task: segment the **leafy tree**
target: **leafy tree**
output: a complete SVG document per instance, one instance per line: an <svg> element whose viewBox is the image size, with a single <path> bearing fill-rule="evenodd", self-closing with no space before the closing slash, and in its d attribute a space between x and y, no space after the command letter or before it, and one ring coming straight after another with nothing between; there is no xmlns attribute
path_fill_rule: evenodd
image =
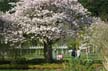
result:
<svg viewBox="0 0 108 71"><path fill-rule="evenodd" d="M91 12L92 12L93 17L94 16L101 17L102 20L107 21L108 21L108 0L80 0L78 1L82 3L81 4Z"/></svg>
<svg viewBox="0 0 108 71"><path fill-rule="evenodd" d="M92 34L90 41L94 47L99 51L96 52L100 55L98 56L102 56L100 57L103 58L103 64L108 71L108 63L107 65L108 59L108 36L107 38L108 34L108 25L103 22L99 22L98 24L94 24L90 27L91 31L89 31L93 33Z"/></svg>
<svg viewBox="0 0 108 71"><path fill-rule="evenodd" d="M50 62L52 59L52 44L56 41L61 38L64 39L64 36L69 35L71 35L76 34L77 30L78 32L79 30L80 25L86 24L90 24L94 21L93 20L91 17L87 16L88 13L79 2L72 0L22 0L18 2L17 2L15 7L10 10L4 15L3 14L1 20L9 21L10 23L5 25L5 26L10 24L11 26L10 28L8 25L8 28L4 27L5 31L4 33L3 31L1 32L6 34L3 34L7 40L6 41L16 42L19 41L23 42L24 38L25 40L28 35L29 35L29 39L32 39L39 38L39 42L40 40L43 44L44 48L44 54L46 61Z"/></svg>
<svg viewBox="0 0 108 71"><path fill-rule="evenodd" d="M0 11L6 12L7 11L13 7L15 6L13 6L10 4L8 3L10 2L17 2L19 0L0 0Z"/></svg>

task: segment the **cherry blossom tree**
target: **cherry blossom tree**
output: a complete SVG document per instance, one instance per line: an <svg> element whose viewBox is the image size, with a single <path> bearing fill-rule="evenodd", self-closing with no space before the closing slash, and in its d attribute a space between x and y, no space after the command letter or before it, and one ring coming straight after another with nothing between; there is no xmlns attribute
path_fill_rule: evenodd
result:
<svg viewBox="0 0 108 71"><path fill-rule="evenodd" d="M12 22L7 24L6 25L10 24L12 26L8 29L9 28L5 28L5 32L2 32L6 34L5 36L5 40L14 42L21 41L25 39L26 35L31 35L30 38L31 39L38 38L43 42L44 48L44 55L47 61L53 60L52 59L52 45L54 42L55 41L67 35L70 35L75 34L76 31L78 31L80 26L84 24L91 24L93 21L93 19L86 14L88 14L90 13L86 11L88 10L86 9L76 0L21 0L15 4L17 5L5 14L0 17L6 21ZM11 30L10 32L8 31Z"/></svg>

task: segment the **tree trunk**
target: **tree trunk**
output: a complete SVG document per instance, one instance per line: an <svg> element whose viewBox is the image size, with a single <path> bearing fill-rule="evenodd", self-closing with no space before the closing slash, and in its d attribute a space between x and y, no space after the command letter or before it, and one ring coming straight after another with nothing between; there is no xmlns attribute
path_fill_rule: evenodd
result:
<svg viewBox="0 0 108 71"><path fill-rule="evenodd" d="M52 62L52 42L48 40L46 41L48 42L44 42L44 55L46 62L49 62L47 63Z"/></svg>

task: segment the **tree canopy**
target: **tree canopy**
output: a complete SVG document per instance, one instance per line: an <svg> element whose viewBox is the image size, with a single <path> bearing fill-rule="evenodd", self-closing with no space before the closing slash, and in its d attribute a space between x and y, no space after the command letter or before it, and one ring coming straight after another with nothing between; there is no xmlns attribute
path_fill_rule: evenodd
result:
<svg viewBox="0 0 108 71"><path fill-rule="evenodd" d="M71 28L75 30L75 31L78 30L78 27L83 24L88 24L92 23L92 21L91 17L87 16L86 17L87 11L88 10L84 9L84 8L81 4L76 1L72 0L61 0L63 1L55 0L56 1L50 0L22 0L18 2L17 2L15 7L10 10L4 15L2 17L3 19L13 22L11 25L14 25L14 30L12 34L13 34L15 38L15 34L18 38L18 36L21 37L21 35L25 33L28 34L33 33L31 34L37 37L38 36L42 38L54 39L61 37L61 34L62 36L64 32L66 33L68 31L65 25L69 25L68 29ZM34 38L33 36L30 38ZM11 37L10 41L12 39ZM71 32L73 32L72 30ZM11 27L12 29L12 26ZM12 38L12 35L11 36Z"/></svg>

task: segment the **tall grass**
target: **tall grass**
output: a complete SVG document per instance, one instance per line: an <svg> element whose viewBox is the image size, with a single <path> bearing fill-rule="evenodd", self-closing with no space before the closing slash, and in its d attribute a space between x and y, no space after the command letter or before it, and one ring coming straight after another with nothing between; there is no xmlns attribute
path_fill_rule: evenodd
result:
<svg viewBox="0 0 108 71"><path fill-rule="evenodd" d="M68 67L68 68L63 71L105 71L105 70L102 64L101 65L101 61L90 60L89 58L89 60L85 59L82 59L82 57L80 58L69 58L67 63Z"/></svg>

